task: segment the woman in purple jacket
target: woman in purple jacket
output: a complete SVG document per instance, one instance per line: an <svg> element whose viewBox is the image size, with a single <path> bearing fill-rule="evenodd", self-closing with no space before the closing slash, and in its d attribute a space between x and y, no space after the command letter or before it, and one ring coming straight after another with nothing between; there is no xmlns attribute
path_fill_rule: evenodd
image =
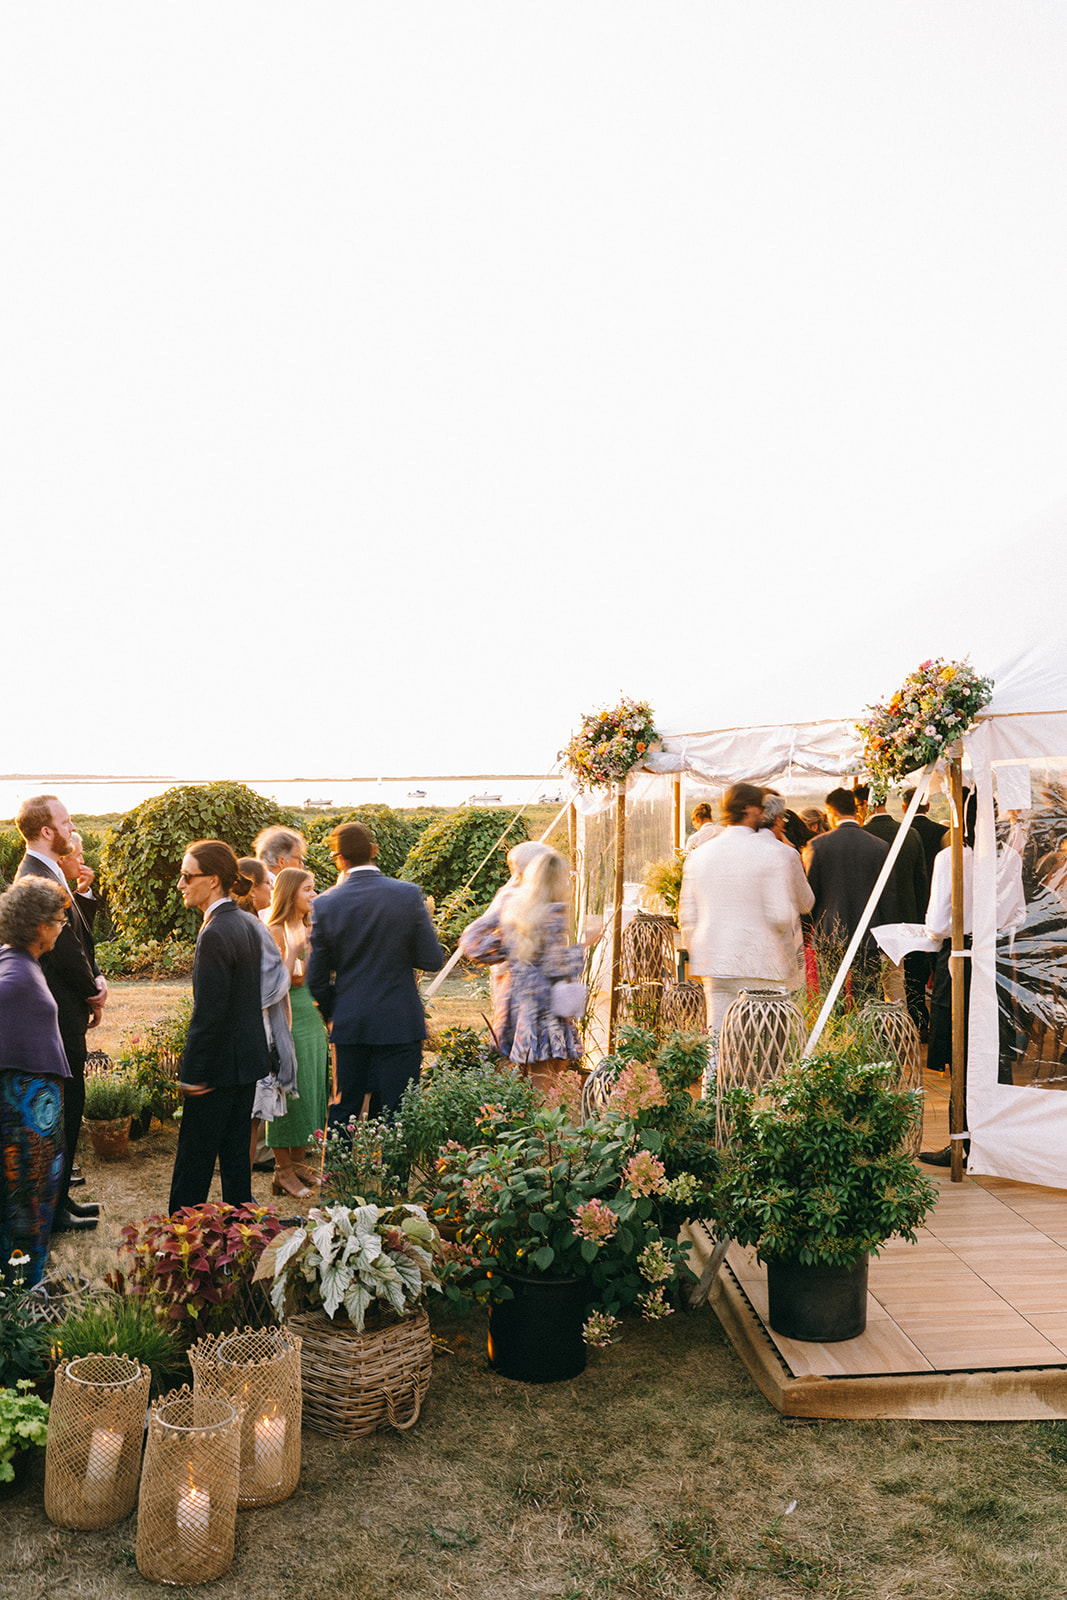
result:
<svg viewBox="0 0 1067 1600"><path fill-rule="evenodd" d="M57 1190L63 1166L63 1081L71 1075L58 1028L58 1011L39 964L40 956L53 948L65 923L69 897L58 881L26 876L0 896L0 1279L34 1284L41 1278L47 1259Z"/></svg>

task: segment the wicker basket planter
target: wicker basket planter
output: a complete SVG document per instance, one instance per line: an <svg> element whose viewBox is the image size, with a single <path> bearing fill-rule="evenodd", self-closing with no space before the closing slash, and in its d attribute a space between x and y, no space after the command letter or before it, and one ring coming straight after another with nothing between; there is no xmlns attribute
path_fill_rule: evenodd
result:
<svg viewBox="0 0 1067 1600"><path fill-rule="evenodd" d="M45 1511L52 1523L67 1529L96 1530L127 1517L136 1503L151 1376L149 1368L126 1356L93 1354L58 1365L48 1427L45 1474Z"/></svg>
<svg viewBox="0 0 1067 1600"><path fill-rule="evenodd" d="M195 1396L185 1386L167 1395L149 1410L148 1438L138 1504L136 1563L142 1576L156 1582L183 1585L203 1583L223 1575L233 1562L243 1415L244 1409L221 1396Z"/></svg>
<svg viewBox="0 0 1067 1600"><path fill-rule="evenodd" d="M416 1423L429 1384L433 1360L429 1318L422 1308L412 1316L358 1334L349 1321L317 1311L290 1316L286 1326L300 1338L304 1425L334 1437L353 1438L369 1435L385 1422L402 1431Z"/></svg>
<svg viewBox="0 0 1067 1600"><path fill-rule="evenodd" d="M247 1329L242 1333L205 1338L193 1345L188 1354L194 1378L194 1395L213 1394L244 1403L245 1413L242 1431L238 1509L282 1502L294 1492L300 1474L302 1397L300 1363L300 1339L286 1328Z"/></svg>

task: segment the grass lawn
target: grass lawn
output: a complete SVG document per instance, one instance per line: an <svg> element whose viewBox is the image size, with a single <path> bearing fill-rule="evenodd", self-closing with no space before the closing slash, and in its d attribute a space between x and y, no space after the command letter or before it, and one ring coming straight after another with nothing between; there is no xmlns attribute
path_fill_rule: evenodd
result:
<svg viewBox="0 0 1067 1600"><path fill-rule="evenodd" d="M567 1383L532 1388L499 1378L487 1368L485 1316L451 1319L431 1307L438 1356L422 1417L409 1433L389 1429L346 1445L305 1430L301 1479L294 1497L280 1506L238 1514L235 1565L206 1592L231 1600L389 1600L410 1597L498 1600L504 1596L768 1599L802 1596L992 1600L1053 1600L1067 1592L1067 1424L784 1423L753 1386L709 1308L651 1324L629 1319L619 1345L591 1355L586 1373ZM59 1531L44 1516L42 1462L27 1488L1 1505L0 1594L7 1600L107 1600L153 1592L134 1567L135 1517L97 1534ZM104 1165L85 1149L86 1194L104 1202L105 1219L97 1233L58 1240L59 1260L95 1274L107 1266L121 1222L165 1206L176 1134L165 1127L134 1146L130 1160ZM123 985L130 1027L184 985ZM438 1008L441 1023L464 1019L473 1002L461 985ZM257 1196L268 1199L268 1181L257 1174Z"/></svg>

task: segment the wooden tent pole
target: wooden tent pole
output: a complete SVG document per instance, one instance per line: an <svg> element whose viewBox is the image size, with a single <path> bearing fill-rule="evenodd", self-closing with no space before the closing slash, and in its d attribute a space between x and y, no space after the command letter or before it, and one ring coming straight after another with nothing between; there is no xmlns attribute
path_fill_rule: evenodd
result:
<svg viewBox="0 0 1067 1600"><path fill-rule="evenodd" d="M617 787L615 841L615 874L613 915L611 984L608 1039L608 1055L614 1054L621 975L621 953L622 917L624 886L626 810L626 789L624 781Z"/></svg>
<svg viewBox="0 0 1067 1600"><path fill-rule="evenodd" d="M949 1127L951 1156L951 1182L958 1183L963 1181L963 1141L953 1136L962 1133L966 1127L964 957L949 954L951 993L952 1041ZM964 947L962 760L956 755L950 762L951 824L950 846L951 854L951 951L962 951Z"/></svg>
<svg viewBox="0 0 1067 1600"><path fill-rule="evenodd" d="M578 868L577 810L572 802L568 808L568 838L569 858L572 877L572 927L575 939L580 933L580 912L581 890Z"/></svg>
<svg viewBox="0 0 1067 1600"><path fill-rule="evenodd" d="M683 783L682 774L676 774L674 781L673 804L673 827L674 849L678 852L682 847L684 832L682 792Z"/></svg>

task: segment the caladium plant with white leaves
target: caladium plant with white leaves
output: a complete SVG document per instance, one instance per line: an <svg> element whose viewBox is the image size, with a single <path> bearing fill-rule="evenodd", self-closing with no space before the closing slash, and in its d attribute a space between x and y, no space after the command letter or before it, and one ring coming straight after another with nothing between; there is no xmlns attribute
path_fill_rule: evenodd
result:
<svg viewBox="0 0 1067 1600"><path fill-rule="evenodd" d="M439 1289L433 1253L437 1235L423 1208L409 1203L387 1208L370 1204L351 1207L336 1205L310 1209L307 1224L294 1230L277 1248L271 1301L279 1317L319 1308L332 1318L340 1312L347 1315L357 1332L363 1332L368 1312L376 1307L387 1308L404 1318L424 1302L428 1290Z"/></svg>

